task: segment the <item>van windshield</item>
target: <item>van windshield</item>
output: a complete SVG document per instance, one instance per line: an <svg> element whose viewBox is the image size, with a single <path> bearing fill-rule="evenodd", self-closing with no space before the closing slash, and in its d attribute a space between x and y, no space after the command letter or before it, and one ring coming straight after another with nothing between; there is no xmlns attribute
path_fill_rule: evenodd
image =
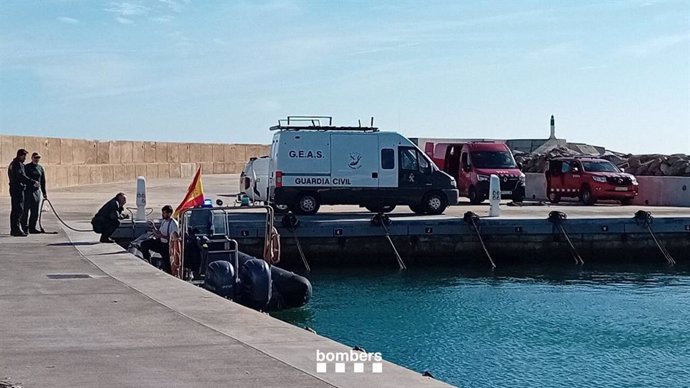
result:
<svg viewBox="0 0 690 388"><path fill-rule="evenodd" d="M515 161L511 153L506 151L476 151L471 153L471 160L474 167L479 168L489 169L512 168L517 168Z"/></svg>
<svg viewBox="0 0 690 388"><path fill-rule="evenodd" d="M616 173L620 172L616 166L611 163L607 161L583 161L582 164L585 171L592 172L609 172Z"/></svg>

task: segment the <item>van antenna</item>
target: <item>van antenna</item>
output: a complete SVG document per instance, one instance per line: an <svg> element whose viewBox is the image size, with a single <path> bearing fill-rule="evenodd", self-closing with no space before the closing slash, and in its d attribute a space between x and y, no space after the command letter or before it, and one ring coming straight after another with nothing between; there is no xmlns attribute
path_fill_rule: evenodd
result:
<svg viewBox="0 0 690 388"><path fill-rule="evenodd" d="M374 118L372 115L371 120L371 125L369 126L373 127L374 125Z"/></svg>

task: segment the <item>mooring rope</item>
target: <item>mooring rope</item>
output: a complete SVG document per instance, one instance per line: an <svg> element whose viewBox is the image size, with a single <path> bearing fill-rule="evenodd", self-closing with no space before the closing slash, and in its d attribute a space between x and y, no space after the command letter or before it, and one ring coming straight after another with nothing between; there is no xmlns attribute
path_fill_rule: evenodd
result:
<svg viewBox="0 0 690 388"><path fill-rule="evenodd" d="M495 263L486 246L484 242L478 227L479 221L479 216L473 212L469 211L465 213L463 218L466 223L473 228L477 236L485 254L489 261L493 269L497 268L496 267Z"/></svg>
<svg viewBox="0 0 690 388"><path fill-rule="evenodd" d="M674 259L666 249L657 238L651 226L653 222L653 218L651 212L640 210L635 213L634 218L635 222L639 225L641 224L646 227L656 245L664 257L670 265L674 265L677 263Z"/></svg>
<svg viewBox="0 0 690 388"><path fill-rule="evenodd" d="M577 251L568 234L565 228L562 223L564 221L567 219L567 215L565 213L558 211L553 211L549 213L548 220L550 222L557 226L565 238L570 249L571 254L576 264L584 264L583 260Z"/></svg>
<svg viewBox="0 0 690 388"><path fill-rule="evenodd" d="M385 236L392 248L394 252L400 269L403 270L407 269L407 268L403 260L393 242L390 236L389 231L387 226L391 224L392 222L388 216L383 213L378 213L372 217L371 224L376 226L380 226L385 232Z"/></svg>
<svg viewBox="0 0 690 388"><path fill-rule="evenodd" d="M311 271L306 257L304 253L296 231L300 224L299 219L293 213L289 212L283 216L281 222L282 226L292 233L292 235L296 243L297 248L303 263L306 271L309 272Z"/></svg>

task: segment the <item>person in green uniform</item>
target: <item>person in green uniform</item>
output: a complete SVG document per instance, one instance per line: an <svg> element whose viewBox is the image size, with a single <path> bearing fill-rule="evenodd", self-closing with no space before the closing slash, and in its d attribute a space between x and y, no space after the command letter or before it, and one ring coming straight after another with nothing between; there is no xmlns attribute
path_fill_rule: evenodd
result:
<svg viewBox="0 0 690 388"><path fill-rule="evenodd" d="M31 158L31 162L25 165L25 174L31 179L39 183L40 188L33 185L27 185L25 191L24 199L25 201L24 206L25 210L21 218L21 223L23 230L31 234L46 233L42 230L36 228L39 215L41 208L41 193L44 199L47 199L45 172L43 167L39 164L41 157L39 153L34 152Z"/></svg>

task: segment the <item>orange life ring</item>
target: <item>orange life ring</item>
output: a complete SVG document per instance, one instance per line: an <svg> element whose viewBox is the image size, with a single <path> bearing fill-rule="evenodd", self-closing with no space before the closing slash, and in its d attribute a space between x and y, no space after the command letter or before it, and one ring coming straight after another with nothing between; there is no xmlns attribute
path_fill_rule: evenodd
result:
<svg viewBox="0 0 690 388"><path fill-rule="evenodd" d="M176 277L181 277L180 271L181 265L181 240L177 233L173 233L170 237L169 244L169 253L171 268L171 274Z"/></svg>
<svg viewBox="0 0 690 388"><path fill-rule="evenodd" d="M281 254L280 240L280 236L276 228L272 227L269 239L265 243L263 255L264 256L264 260L270 264L275 264L279 262Z"/></svg>

